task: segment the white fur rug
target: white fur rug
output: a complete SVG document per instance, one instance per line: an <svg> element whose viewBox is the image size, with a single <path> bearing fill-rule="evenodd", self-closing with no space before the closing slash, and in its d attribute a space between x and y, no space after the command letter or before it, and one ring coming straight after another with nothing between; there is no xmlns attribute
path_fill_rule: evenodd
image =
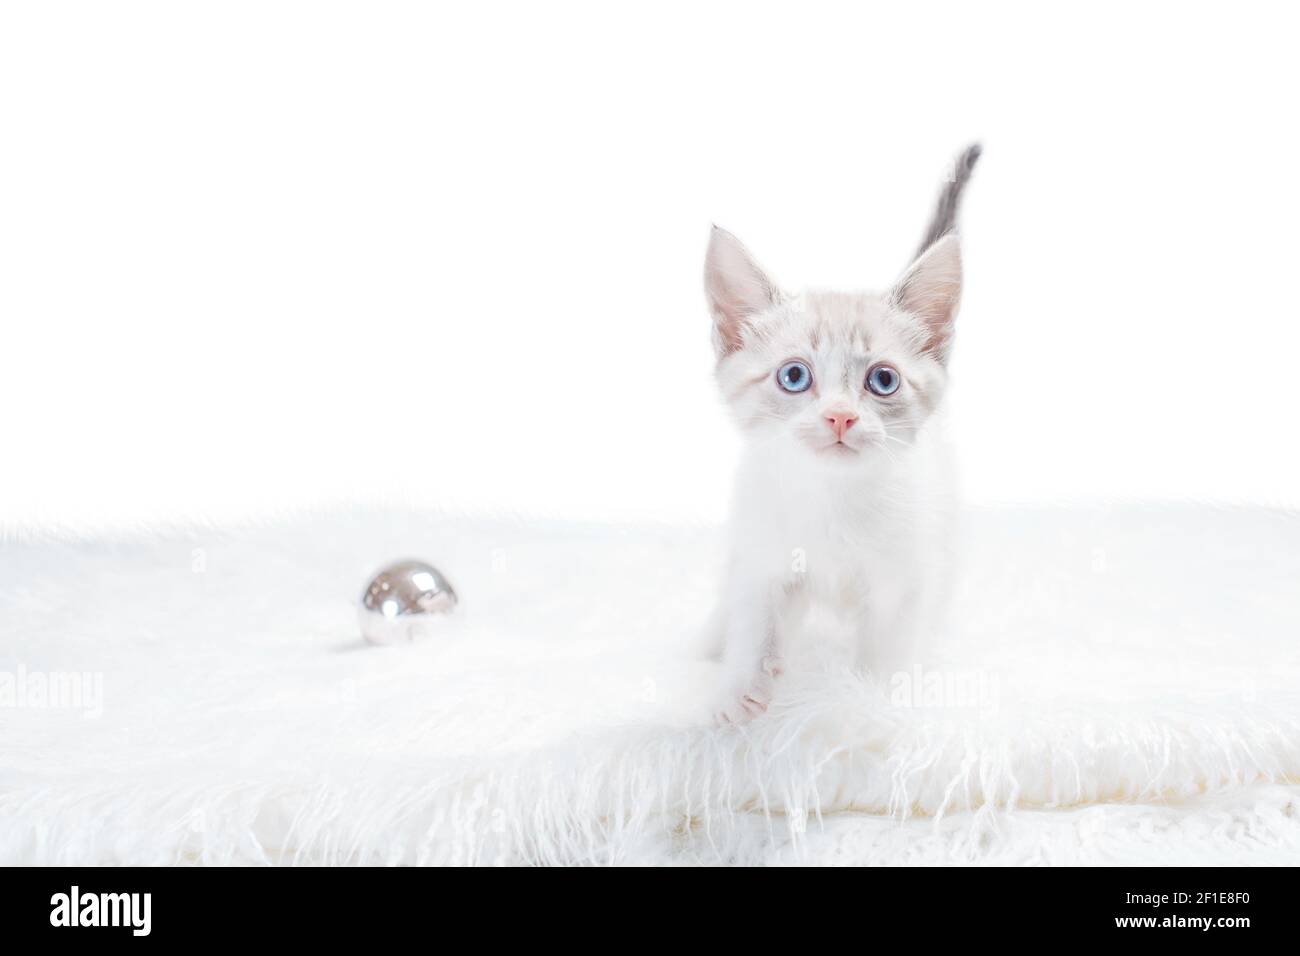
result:
<svg viewBox="0 0 1300 956"><path fill-rule="evenodd" d="M905 683L872 684L833 666L789 676L771 713L742 729L708 727L715 664L692 658L691 640L709 610L719 536L709 529L608 528L386 515L331 516L236 532L176 531L129 542L6 541L0 560L0 863L1128 863L1300 863L1300 520L1275 511L1137 508L976 512L967 519L968 561L952 640L938 668ZM449 575L463 602L436 638L408 646L372 649L359 641L353 608L371 571L405 555L429 559ZM90 674L81 702L52 701L34 689L67 673Z"/></svg>

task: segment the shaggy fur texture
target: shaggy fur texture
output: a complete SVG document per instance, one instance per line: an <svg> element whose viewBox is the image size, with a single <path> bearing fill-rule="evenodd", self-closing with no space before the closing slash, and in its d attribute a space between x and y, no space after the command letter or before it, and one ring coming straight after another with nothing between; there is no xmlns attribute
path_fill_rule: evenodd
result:
<svg viewBox="0 0 1300 956"><path fill-rule="evenodd" d="M741 727L712 728L707 713L718 665L690 654L721 563L721 539L713 529L605 528L383 515L332 516L240 532L169 532L130 542L8 541L0 554L0 674L86 672L103 675L102 716L17 702L0 707L0 863L702 863L721 862L908 863L1300 863L1300 601L1300 525L1292 515L1254 511L1130 508L980 512L966 518L967 564L941 677L975 678L973 695L917 674L915 685L864 683L830 656L787 680L768 713ZM401 648L367 648L356 635L354 604L375 567L410 554L441 566L463 597L439 638Z"/></svg>

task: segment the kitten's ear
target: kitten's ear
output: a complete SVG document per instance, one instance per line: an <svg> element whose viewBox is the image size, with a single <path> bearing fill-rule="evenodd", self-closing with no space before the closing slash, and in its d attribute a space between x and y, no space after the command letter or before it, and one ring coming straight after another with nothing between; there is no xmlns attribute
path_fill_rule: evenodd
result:
<svg viewBox="0 0 1300 956"><path fill-rule="evenodd" d="M950 232L929 246L906 271L894 287L891 298L895 306L918 319L923 329L922 350L932 354L941 361L946 360L961 295L962 277L960 245L957 234Z"/></svg>
<svg viewBox="0 0 1300 956"><path fill-rule="evenodd" d="M705 272L705 289L709 307L714 321L714 341L720 358L738 350L742 344L742 334L751 318L767 309L777 301L778 291L775 284L735 236L714 225L706 255Z"/></svg>

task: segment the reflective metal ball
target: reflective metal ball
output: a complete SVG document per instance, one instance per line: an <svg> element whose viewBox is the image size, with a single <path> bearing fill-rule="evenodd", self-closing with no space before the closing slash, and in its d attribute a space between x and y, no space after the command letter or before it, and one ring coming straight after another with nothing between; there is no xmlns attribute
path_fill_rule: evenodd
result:
<svg viewBox="0 0 1300 956"><path fill-rule="evenodd" d="M407 642L426 636L435 615L452 611L457 603L456 594L447 580L435 567L421 561L405 560L388 566L375 575L363 594L358 614L362 634L370 643L387 644Z"/></svg>

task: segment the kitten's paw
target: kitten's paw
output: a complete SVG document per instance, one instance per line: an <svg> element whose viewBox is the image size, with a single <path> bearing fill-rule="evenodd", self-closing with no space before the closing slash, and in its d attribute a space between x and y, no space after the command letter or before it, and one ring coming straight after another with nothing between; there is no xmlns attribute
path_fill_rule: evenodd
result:
<svg viewBox="0 0 1300 956"><path fill-rule="evenodd" d="M743 682L726 695L721 706L714 713L714 723L720 726L743 724L765 712L773 697L773 678L779 672L779 660L775 670L769 670L768 661L778 659L764 658L763 670L751 680Z"/></svg>

